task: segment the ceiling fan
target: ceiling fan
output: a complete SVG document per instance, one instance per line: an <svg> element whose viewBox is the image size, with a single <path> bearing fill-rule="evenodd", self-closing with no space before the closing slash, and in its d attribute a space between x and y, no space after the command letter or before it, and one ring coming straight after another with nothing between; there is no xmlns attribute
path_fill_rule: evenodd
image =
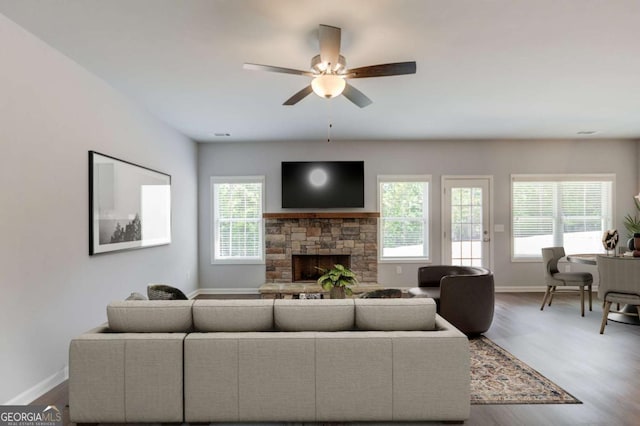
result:
<svg viewBox="0 0 640 426"><path fill-rule="evenodd" d="M360 91L345 81L348 79L378 77L411 74L416 74L416 61L383 64L347 69L345 57L340 55L341 33L341 28L320 24L319 29L319 36L320 54L315 56L311 60L311 71L306 71L273 66L248 63L243 64L244 69L274 72L306 76L314 78L311 83L284 102L283 105L294 105L313 92L322 97L329 99L341 94L362 109L373 102Z"/></svg>

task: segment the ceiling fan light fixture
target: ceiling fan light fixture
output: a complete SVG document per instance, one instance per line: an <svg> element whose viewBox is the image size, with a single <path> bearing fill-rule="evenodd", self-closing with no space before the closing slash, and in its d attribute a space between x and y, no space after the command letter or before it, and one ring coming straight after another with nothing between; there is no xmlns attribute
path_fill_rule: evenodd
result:
<svg viewBox="0 0 640 426"><path fill-rule="evenodd" d="M312 58L311 63L311 69L313 73L318 74L323 74L327 73L336 74L342 74L346 68L346 61L343 55L338 55L338 61L334 64L323 62L320 55L317 55Z"/></svg>
<svg viewBox="0 0 640 426"><path fill-rule="evenodd" d="M412 61L381 64L348 69L346 65L346 59L340 54L341 28L320 24L318 34L320 53L312 57L310 71L305 71L296 69L249 63L244 63L243 68L251 70L259 70L312 77L311 84L307 85L285 101L283 105L288 106L295 105L313 92L319 96L328 99L341 95L360 108L364 108L372 103L371 99L351 85L346 83L345 79L380 77L412 74L416 74L416 62Z"/></svg>
<svg viewBox="0 0 640 426"><path fill-rule="evenodd" d="M329 99L340 95L344 90L346 86L346 81L340 76L333 74L325 74L314 78L311 84L313 90L318 96Z"/></svg>

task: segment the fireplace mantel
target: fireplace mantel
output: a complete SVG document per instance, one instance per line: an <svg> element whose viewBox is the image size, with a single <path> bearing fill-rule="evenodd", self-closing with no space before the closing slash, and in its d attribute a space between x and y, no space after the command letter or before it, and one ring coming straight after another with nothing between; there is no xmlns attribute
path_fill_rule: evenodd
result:
<svg viewBox="0 0 640 426"><path fill-rule="evenodd" d="M380 212L277 212L275 213L263 213L263 218L268 219L350 219L354 218L358 219L363 218L376 218L380 217Z"/></svg>

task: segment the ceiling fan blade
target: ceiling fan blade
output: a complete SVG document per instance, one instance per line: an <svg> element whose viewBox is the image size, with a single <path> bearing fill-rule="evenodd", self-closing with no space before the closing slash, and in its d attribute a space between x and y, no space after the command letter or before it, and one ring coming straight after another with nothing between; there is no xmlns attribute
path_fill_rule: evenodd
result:
<svg viewBox="0 0 640 426"><path fill-rule="evenodd" d="M320 55L322 63L330 63L333 68L339 61L341 38L341 28L319 24L319 35Z"/></svg>
<svg viewBox="0 0 640 426"><path fill-rule="evenodd" d="M291 74L297 75L301 75L313 77L313 73L306 71L280 67L265 65L249 63L244 63L242 68L249 70L265 71L272 72Z"/></svg>
<svg viewBox="0 0 640 426"><path fill-rule="evenodd" d="M411 61L409 62L404 62L384 64L361 67L348 70L344 73L346 78L361 78L378 77L399 75L412 74L416 73L416 61Z"/></svg>
<svg viewBox="0 0 640 426"><path fill-rule="evenodd" d="M345 97L353 103L361 108L363 108L371 104L373 102L369 98L360 91L348 83L347 83L343 92L342 93Z"/></svg>
<svg viewBox="0 0 640 426"><path fill-rule="evenodd" d="M295 94L283 103L283 105L285 105L289 106L294 105L303 99L311 93L313 92L311 85L309 85L304 88Z"/></svg>

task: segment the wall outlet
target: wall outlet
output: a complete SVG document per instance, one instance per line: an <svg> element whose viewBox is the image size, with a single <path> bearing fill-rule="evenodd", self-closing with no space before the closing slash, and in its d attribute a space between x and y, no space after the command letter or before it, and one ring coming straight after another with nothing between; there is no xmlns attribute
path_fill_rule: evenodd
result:
<svg viewBox="0 0 640 426"><path fill-rule="evenodd" d="M402 274L402 266L396 266L396 274Z"/></svg>
<svg viewBox="0 0 640 426"><path fill-rule="evenodd" d="M190 280L191 278L191 271L189 270L187 270L186 277L187 280Z"/></svg>

